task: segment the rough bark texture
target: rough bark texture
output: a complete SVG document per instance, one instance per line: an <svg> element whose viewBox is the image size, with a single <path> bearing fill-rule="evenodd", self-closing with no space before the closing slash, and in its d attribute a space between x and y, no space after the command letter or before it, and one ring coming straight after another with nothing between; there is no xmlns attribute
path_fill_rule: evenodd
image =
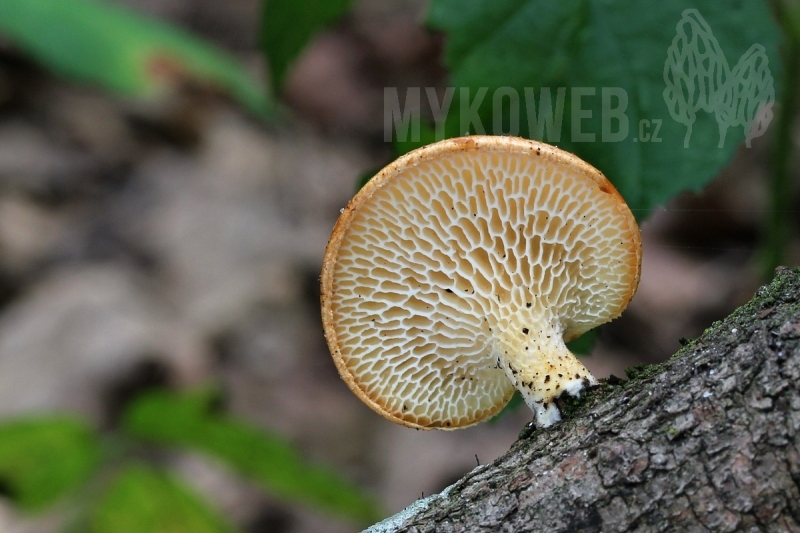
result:
<svg viewBox="0 0 800 533"><path fill-rule="evenodd" d="M761 532L800 532L800 269L779 269L772 283L760 289L753 300L691 342L666 363L630 372L630 381L612 380L594 391L580 404L565 405L567 421L545 430L525 431L509 451L492 464L478 467L441 494L421 500L402 513L369 529L370 533L531 532Z"/></svg>

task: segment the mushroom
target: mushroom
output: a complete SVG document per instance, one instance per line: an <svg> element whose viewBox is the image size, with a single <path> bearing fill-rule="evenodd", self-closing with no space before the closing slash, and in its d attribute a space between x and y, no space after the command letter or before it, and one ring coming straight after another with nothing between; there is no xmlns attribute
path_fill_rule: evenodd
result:
<svg viewBox="0 0 800 533"><path fill-rule="evenodd" d="M410 427L452 429L473 425L498 413L517 389L543 428L562 419L554 399L565 393L575 396L598 382L564 343L620 315L637 289L641 262L641 241L638 226L622 197L602 173L570 153L539 142L514 137L472 136L442 141L408 153L381 170L344 208L327 245L321 279L323 323L326 339L340 375L357 396L385 418Z"/></svg>

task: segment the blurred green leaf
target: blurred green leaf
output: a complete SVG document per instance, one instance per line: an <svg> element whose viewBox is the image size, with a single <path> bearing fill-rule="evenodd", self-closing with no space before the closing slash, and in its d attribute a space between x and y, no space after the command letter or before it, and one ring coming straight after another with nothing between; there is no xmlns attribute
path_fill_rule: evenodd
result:
<svg viewBox="0 0 800 533"><path fill-rule="evenodd" d="M141 465L130 465L123 469L100 502L90 518L90 533L232 533L236 531L215 510L211 508L200 498L177 480L163 473Z"/></svg>
<svg viewBox="0 0 800 533"><path fill-rule="evenodd" d="M52 503L61 496L77 488L86 481L96 468L102 456L99 440L88 424L75 418L51 416L44 418L24 418L0 424L0 493L8 496L19 506L25 510L36 511Z"/></svg>
<svg viewBox="0 0 800 533"><path fill-rule="evenodd" d="M355 191L356 193L365 185L379 172L380 172L381 168L374 168L364 172L357 178L356 183Z"/></svg>
<svg viewBox="0 0 800 533"><path fill-rule="evenodd" d="M124 95L148 97L177 84L190 81L211 85L226 90L257 115L266 116L272 107L267 91L231 56L176 27L147 18L119 5L92 0L1 0L0 5L0 34L58 74L81 81L100 85L107 89Z"/></svg>
<svg viewBox="0 0 800 533"><path fill-rule="evenodd" d="M420 126L419 139L415 141L412 135L408 135L408 138L404 140L396 139L393 142L394 152L398 157L418 148L431 144L437 141L434 127L424 121L420 121Z"/></svg>
<svg viewBox="0 0 800 533"><path fill-rule="evenodd" d="M800 1L796 0L771 0L770 3L783 30L791 33L792 38L796 41L800 41Z"/></svg>
<svg viewBox="0 0 800 533"><path fill-rule="evenodd" d="M567 347L570 351L578 356L589 355L597 340L599 329L594 329L585 333L579 337L567 343Z"/></svg>
<svg viewBox="0 0 800 533"><path fill-rule="evenodd" d="M261 36L270 71L272 87L276 94L282 89L290 66L316 33L333 23L349 10L352 0L264 0L264 4Z"/></svg>
<svg viewBox="0 0 800 533"><path fill-rule="evenodd" d="M214 389L201 389L182 394L155 392L145 395L133 403L126 414L123 425L127 432L136 437L156 443L182 446L207 453L220 459L243 475L250 477L277 496L309 503L326 510L367 523L375 522L381 516L373 499L331 470L324 467L310 464L302 459L287 440L279 436L230 418L217 412L218 397Z"/></svg>
<svg viewBox="0 0 800 533"><path fill-rule="evenodd" d="M672 118L663 96L665 63L684 9L696 8L708 23L731 69L752 45L763 46L773 77L778 77L780 67L777 54L779 32L765 2L741 2L733 4L714 0L680 0L653 3L647 0L567 0L559 3L546 0L432 0L428 17L429 26L446 33L445 61L450 70L453 85L457 87L444 130L451 136L477 130L468 124L459 124L461 104L472 105L480 88L488 88L477 110L486 133L511 133L508 100L501 132L494 129L493 110L497 88L513 89L519 97L519 135L545 140L580 156L604 172L622 194L639 220L647 216L655 206L665 203L682 190L700 190L727 163L744 136L743 127L729 127L723 146L718 149L719 127L714 113L698 111L689 145L683 148L687 127ZM539 114L543 89L550 89L554 109L558 109L558 88L564 89L562 131L559 138L528 123L525 88L532 89L536 102L532 109ZM603 116L608 120L608 110L623 105L617 98L608 97L607 110L603 114L602 91L620 88L627 97L626 113L629 130L622 140L603 142ZM572 104L576 89L584 92L578 104L587 118L578 121L580 133L593 134L596 140L583 142L572 125L576 118ZM620 120L606 122L605 133L620 132ZM707 49L705 62L719 59ZM469 89L469 95L462 97L461 88Z"/></svg>
<svg viewBox="0 0 800 533"><path fill-rule="evenodd" d="M420 120L419 126L420 128L418 140L412 140L413 135L408 135L408 139L402 140L396 138L392 141L393 145L393 150L396 157L401 156L413 150L427 145L436 142L436 133L433 126ZM369 170L361 174L356 181L356 193L383 168L383 167Z"/></svg>

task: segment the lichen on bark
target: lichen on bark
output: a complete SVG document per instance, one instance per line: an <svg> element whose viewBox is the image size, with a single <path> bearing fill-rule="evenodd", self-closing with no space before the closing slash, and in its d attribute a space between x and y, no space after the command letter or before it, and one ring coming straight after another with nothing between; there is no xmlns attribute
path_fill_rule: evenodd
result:
<svg viewBox="0 0 800 533"><path fill-rule="evenodd" d="M567 406L565 421L551 428L525 431L508 452L489 465L476 468L442 494L428 498L411 511L370 531L421 533L494 532L656 532L731 531L800 532L800 269L782 269L770 284L759 289L753 300L711 327L662 365L631 371L629 381L612 380L595 390L586 401Z"/></svg>

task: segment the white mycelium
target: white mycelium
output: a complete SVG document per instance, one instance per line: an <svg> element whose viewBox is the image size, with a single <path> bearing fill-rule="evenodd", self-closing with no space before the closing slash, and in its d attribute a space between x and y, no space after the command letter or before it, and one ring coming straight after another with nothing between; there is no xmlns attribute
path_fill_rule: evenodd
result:
<svg viewBox="0 0 800 533"><path fill-rule="evenodd" d="M641 247L637 225L620 196L600 173L571 155L539 143L513 138L473 137L441 142L406 156L383 171L351 202L337 225L327 251L323 276L323 314L328 342L343 379L368 405L389 419L414 427L447 429L468 426L492 416L504 406L517 388L535 414L538 425L548 426L561 418L552 400L564 392L575 396L596 380L565 346L565 342L617 316L630 300L638 282Z"/></svg>

